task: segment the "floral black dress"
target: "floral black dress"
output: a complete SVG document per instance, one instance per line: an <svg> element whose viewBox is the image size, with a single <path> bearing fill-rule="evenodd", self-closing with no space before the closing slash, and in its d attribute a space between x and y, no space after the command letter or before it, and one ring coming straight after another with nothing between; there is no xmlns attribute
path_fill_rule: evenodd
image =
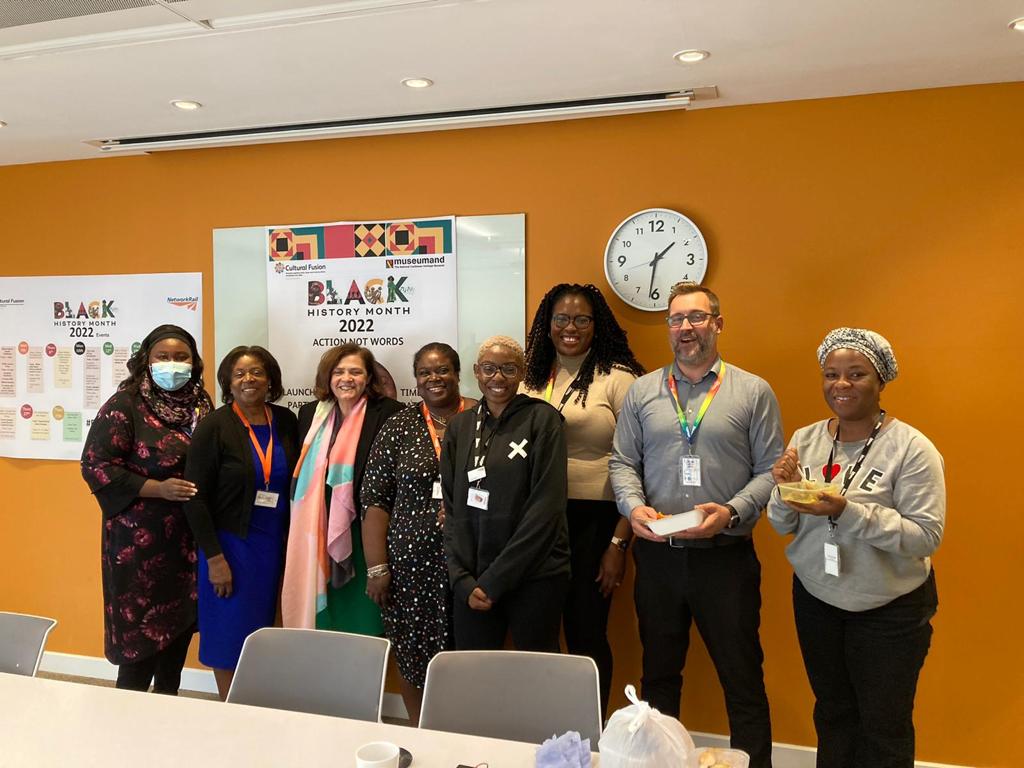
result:
<svg viewBox="0 0 1024 768"><path fill-rule="evenodd" d="M378 506L390 512L387 540L387 554L392 578L389 604L381 611L385 634L394 646L397 663L403 678L417 687L424 685L427 664L437 653L451 648L451 596L439 514L441 501L432 498L433 483L439 479L438 461L418 402L391 417L380 430L369 455L361 489L361 503L364 511L370 506Z"/></svg>
<svg viewBox="0 0 1024 768"><path fill-rule="evenodd" d="M161 480L183 476L190 430L171 428L155 415L142 396L120 390L104 404L91 425L82 456L82 473L102 509L101 564L104 603L105 657L113 664L135 663L163 650L183 633L195 631L196 609L195 543L180 503L157 498L141 498L138 494L147 479Z"/></svg>

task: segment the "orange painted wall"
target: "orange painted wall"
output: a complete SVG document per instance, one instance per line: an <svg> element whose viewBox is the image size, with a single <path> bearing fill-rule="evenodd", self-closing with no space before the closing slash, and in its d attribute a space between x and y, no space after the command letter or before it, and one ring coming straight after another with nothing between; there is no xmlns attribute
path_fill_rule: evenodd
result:
<svg viewBox="0 0 1024 768"><path fill-rule="evenodd" d="M201 271L212 302L211 230L218 227L448 213L461 215L526 212L530 311L551 283L566 280L603 284L601 253L612 227L629 213L650 206L675 207L692 217L707 236L711 267L706 282L722 295L726 326L721 342L727 360L765 376L780 398L787 432L824 415L813 352L824 331L841 324L868 326L887 334L898 354L902 377L885 392L886 407L933 438L946 460L949 502L948 534L935 560L941 604L918 698L919 758L950 763L1009 766L1023 752L1024 688L1019 666L1021 537L1009 520L1016 511L1013 473L1022 422L1015 392L1024 375L1020 346L1024 186L1018 160L1024 115L1024 83L1019 83L477 130L159 154L153 156L0 168L0 215L3 275ZM0 459L1 608L58 616L51 650L93 655L102 654L98 555L99 513L72 463ZM776 741L813 745L809 692L794 635L783 541L762 524L756 538L764 569L763 640ZM703 649L695 647L688 668L683 719L692 730L725 732L721 692ZM627 583L612 609L617 686L638 678L639 650ZM667 352L662 318L630 310L613 301L642 361L650 367L665 363ZM209 359L214 317L204 318Z"/></svg>

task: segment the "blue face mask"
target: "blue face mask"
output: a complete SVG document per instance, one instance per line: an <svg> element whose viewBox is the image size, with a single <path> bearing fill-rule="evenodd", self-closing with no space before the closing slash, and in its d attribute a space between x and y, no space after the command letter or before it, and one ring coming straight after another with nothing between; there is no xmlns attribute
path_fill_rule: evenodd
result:
<svg viewBox="0 0 1024 768"><path fill-rule="evenodd" d="M191 363L165 361L150 364L151 377L156 385L166 391L176 391L185 385L191 379L192 369Z"/></svg>

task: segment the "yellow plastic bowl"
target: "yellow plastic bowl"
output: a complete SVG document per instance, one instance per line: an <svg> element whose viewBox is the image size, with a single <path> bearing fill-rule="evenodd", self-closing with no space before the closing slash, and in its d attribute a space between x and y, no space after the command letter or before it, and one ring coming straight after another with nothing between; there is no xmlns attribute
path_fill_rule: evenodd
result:
<svg viewBox="0 0 1024 768"><path fill-rule="evenodd" d="M839 485L826 483L819 481L810 481L805 480L797 482L778 484L782 501L792 501L802 503L813 503L818 501L819 494L823 492L833 496L839 496L841 489Z"/></svg>

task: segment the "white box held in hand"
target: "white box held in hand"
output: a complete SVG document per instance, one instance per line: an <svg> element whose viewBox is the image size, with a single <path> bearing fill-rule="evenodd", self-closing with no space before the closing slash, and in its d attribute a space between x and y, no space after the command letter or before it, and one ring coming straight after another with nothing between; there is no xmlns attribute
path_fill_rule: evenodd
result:
<svg viewBox="0 0 1024 768"><path fill-rule="evenodd" d="M650 521L646 523L650 530L660 536L670 536L690 528L698 526L704 521L706 514L703 510L694 509L689 511L668 516L655 520Z"/></svg>

